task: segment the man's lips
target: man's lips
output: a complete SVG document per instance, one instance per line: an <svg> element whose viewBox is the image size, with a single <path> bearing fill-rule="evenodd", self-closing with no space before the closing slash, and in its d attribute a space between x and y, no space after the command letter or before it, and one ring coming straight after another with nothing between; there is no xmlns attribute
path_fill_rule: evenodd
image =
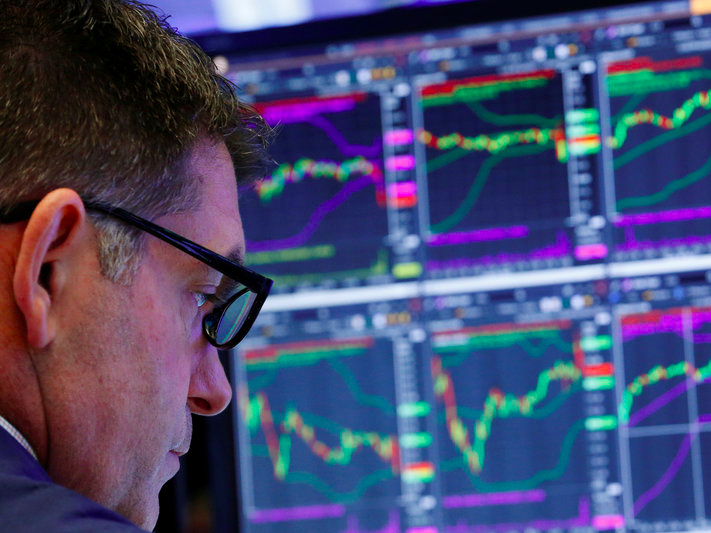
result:
<svg viewBox="0 0 711 533"><path fill-rule="evenodd" d="M186 446L182 446L178 448L170 450L171 453L173 453L179 457L182 456L188 452L189 448L189 444Z"/></svg>
<svg viewBox="0 0 711 533"><path fill-rule="evenodd" d="M181 456L187 453L190 447L192 434L192 429L189 425L187 432L185 436L179 444L170 450L172 454L173 453L180 457Z"/></svg>
<svg viewBox="0 0 711 533"><path fill-rule="evenodd" d="M181 442L176 446L170 450L172 454L173 453L179 457L187 453L190 447L191 440L192 436L192 420L190 412L186 408L186 414L185 433L183 438Z"/></svg>

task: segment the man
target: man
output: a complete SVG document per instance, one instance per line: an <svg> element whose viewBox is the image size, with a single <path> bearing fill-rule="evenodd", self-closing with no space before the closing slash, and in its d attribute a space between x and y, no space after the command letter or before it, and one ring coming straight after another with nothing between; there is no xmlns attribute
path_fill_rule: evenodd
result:
<svg viewBox="0 0 711 533"><path fill-rule="evenodd" d="M232 391L218 359L217 348L232 348L248 331L271 286L271 281L238 265L245 247L238 208L236 182L265 174L265 123L237 100L230 84L217 74L210 59L135 0L1 0L0 7L0 344L0 527L2 531L74 532L151 530L158 519L158 490L179 468L178 457L189 450L192 414L215 415L229 403Z"/></svg>

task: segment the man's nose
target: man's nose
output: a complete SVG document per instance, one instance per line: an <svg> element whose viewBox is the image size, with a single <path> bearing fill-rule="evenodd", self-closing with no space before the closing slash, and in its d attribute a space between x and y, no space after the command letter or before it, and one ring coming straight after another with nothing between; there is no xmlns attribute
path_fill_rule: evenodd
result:
<svg viewBox="0 0 711 533"><path fill-rule="evenodd" d="M230 402L232 394L232 389L218 356L217 350L211 349L209 353L202 357L191 378L188 394L188 405L192 413L208 416L217 414L224 410Z"/></svg>

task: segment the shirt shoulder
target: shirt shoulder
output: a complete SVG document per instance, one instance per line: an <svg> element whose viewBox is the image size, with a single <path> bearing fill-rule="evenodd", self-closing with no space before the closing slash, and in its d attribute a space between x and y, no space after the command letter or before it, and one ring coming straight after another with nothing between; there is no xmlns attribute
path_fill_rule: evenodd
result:
<svg viewBox="0 0 711 533"><path fill-rule="evenodd" d="M136 533L144 531L116 513L69 489L53 483L39 463L16 441L6 432L0 429L0 523L3 531L11 531L19 533L45 533L49 531L60 533L92 533L96 532L117 533Z"/></svg>

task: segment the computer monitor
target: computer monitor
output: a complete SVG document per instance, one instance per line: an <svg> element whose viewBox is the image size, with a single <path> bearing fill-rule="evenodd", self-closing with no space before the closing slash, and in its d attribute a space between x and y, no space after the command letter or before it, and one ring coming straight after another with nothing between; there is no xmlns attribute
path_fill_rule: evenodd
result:
<svg viewBox="0 0 711 533"><path fill-rule="evenodd" d="M509 2L484 23L467 23L485 3L457 4L461 16L448 27L310 45L303 43L249 53L224 46L217 61L268 121L280 129L272 150L277 166L262 183L239 191L250 265L276 281L253 333L232 353L240 514L243 532L428 533L570 531L698 531L711 528L711 182L711 2L702 0L645 2L522 18Z"/></svg>

